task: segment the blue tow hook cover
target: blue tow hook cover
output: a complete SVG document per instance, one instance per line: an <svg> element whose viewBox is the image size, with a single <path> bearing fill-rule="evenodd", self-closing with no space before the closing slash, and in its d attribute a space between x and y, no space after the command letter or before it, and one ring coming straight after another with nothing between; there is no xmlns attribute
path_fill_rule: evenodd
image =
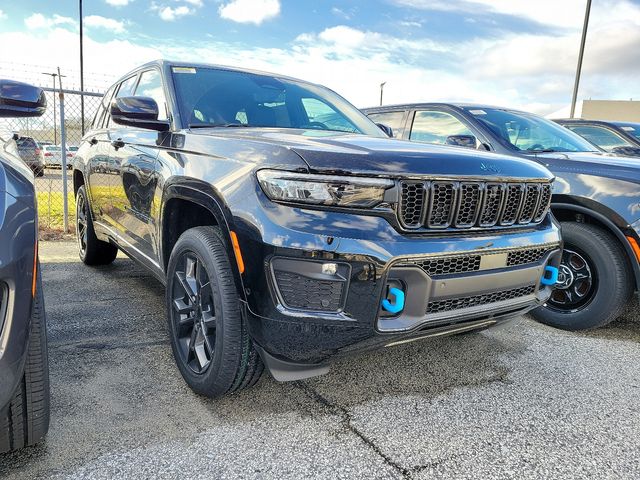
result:
<svg viewBox="0 0 640 480"><path fill-rule="evenodd" d="M403 291L398 288L393 287L389 289L389 293L395 298L395 302L393 304L389 299L385 298L381 302L383 309L391 313L398 313L403 310L405 302L405 295Z"/></svg>
<svg viewBox="0 0 640 480"><path fill-rule="evenodd" d="M551 286L556 284L558 280L559 271L557 267L549 266L545 266L545 272L540 282L544 285Z"/></svg>

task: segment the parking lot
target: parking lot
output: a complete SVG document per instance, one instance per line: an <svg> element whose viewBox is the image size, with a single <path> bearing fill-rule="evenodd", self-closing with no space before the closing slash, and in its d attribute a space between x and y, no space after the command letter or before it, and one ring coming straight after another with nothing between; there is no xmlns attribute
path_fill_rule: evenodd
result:
<svg viewBox="0 0 640 480"><path fill-rule="evenodd" d="M106 268L91 269L79 263L74 243L42 243L41 248L50 344L52 403L52 427L44 445L0 457L0 479L51 478L389 478L638 478L640 474L640 375L640 330L636 302L614 325L589 333L566 333L520 319L498 330L421 342L362 355L338 362L327 376L296 383L277 383L266 375L254 388L216 402L196 396L186 385L175 368L166 331L162 286L125 256Z"/></svg>

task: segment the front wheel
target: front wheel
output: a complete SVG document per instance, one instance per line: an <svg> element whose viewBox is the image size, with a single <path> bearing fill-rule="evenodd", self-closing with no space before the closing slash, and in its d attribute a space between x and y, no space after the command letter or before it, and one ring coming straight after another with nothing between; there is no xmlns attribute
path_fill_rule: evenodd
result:
<svg viewBox="0 0 640 480"><path fill-rule="evenodd" d="M238 292L236 288L231 264L219 229L214 227L198 227L186 231L180 237L171 254L167 271L167 313L173 353L179 370L188 384L195 392L210 397L216 397L251 386L257 382L264 370L264 366L248 334L246 322L241 312Z"/></svg>
<svg viewBox="0 0 640 480"><path fill-rule="evenodd" d="M33 302L28 350L23 377L18 386L8 406L0 411L0 453L16 450L27 446L31 446L43 440L49 428L50 406L49 371L47 349L46 319L44 307L44 300L41 284L41 278L38 273L36 297Z"/></svg>
<svg viewBox="0 0 640 480"><path fill-rule="evenodd" d="M572 222L562 222L562 234L565 244L559 271L558 282L550 298L544 306L535 310L532 314L536 320L551 326L567 330L583 330L604 326L618 317L632 294L632 273L626 254L616 238L608 232L594 225Z"/></svg>

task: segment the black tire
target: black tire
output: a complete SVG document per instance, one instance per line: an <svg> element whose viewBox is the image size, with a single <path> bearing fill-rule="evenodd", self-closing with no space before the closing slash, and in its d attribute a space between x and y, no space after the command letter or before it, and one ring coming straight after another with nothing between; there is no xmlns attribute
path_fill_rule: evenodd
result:
<svg viewBox="0 0 640 480"><path fill-rule="evenodd" d="M93 266L98 265L104 265L112 263L116 258L118 251L117 247L110 243L99 240L95 234L89 202L85 187L83 184L78 190L76 197L76 235L78 243L79 253L80 259L87 265Z"/></svg>
<svg viewBox="0 0 640 480"><path fill-rule="evenodd" d="M608 324L619 316L633 293L633 281L631 268L627 256L622 247L613 235L599 227L589 224L570 222L562 222L562 235L565 242L561 272L565 269L570 271L568 275L561 274L561 279L574 279L568 288L566 285L555 290L551 298L544 306L533 311L532 316L542 323L558 328L575 331L597 328ZM577 264L578 272L583 271L591 275L591 280L586 280L581 284L577 284L576 268L568 263Z"/></svg>
<svg viewBox="0 0 640 480"><path fill-rule="evenodd" d="M186 231L179 238L171 254L167 271L167 315L173 353L178 367L187 384L197 393L213 398L252 386L258 381L264 370L264 365L248 333L246 321L241 312L238 292L236 288L231 264L219 227L197 227Z"/></svg>
<svg viewBox="0 0 640 480"><path fill-rule="evenodd" d="M48 432L50 415L50 396L46 325L46 320L40 275L38 276L37 294L33 306L28 350L24 374L9 404L0 414L0 453L17 450L26 446L31 446L42 441Z"/></svg>

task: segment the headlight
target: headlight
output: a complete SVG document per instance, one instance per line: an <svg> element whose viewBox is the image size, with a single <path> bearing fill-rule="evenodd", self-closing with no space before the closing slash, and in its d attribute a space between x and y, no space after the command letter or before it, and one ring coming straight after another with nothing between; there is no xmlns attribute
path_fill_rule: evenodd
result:
<svg viewBox="0 0 640 480"><path fill-rule="evenodd" d="M383 201L385 190L393 186L395 182L387 179L318 175L270 170L260 170L257 174L260 185L267 196L272 200L277 201L321 205L366 208L372 208Z"/></svg>

